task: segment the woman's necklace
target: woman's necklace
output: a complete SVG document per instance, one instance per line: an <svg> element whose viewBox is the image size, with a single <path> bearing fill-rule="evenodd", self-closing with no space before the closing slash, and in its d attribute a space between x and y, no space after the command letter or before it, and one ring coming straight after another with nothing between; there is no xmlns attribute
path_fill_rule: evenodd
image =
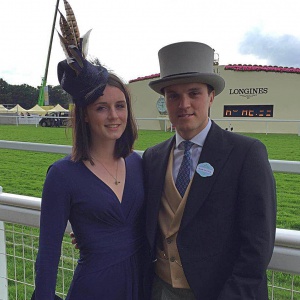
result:
<svg viewBox="0 0 300 300"><path fill-rule="evenodd" d="M114 179L114 184L117 185L121 182L117 180L119 179L117 178L118 174L118 159L117 161L116 176L113 176L108 170L102 162L97 159L93 157L91 158L93 159L100 163L111 177Z"/></svg>

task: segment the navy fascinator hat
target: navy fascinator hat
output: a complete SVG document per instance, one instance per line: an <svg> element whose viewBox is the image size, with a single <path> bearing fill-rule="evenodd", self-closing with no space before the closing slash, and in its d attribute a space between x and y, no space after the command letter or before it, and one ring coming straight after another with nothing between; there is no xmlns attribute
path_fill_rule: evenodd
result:
<svg viewBox="0 0 300 300"><path fill-rule="evenodd" d="M106 68L101 65L97 58L93 62L89 62L86 58L88 50L88 42L91 29L81 38L74 13L69 3L65 0L64 2L66 13L66 19L60 11L60 27L62 34L58 33L62 47L66 56L66 59L58 63L57 72L59 82L63 90L72 96L73 101L76 105L84 107L93 102L102 95L108 80L108 72Z"/></svg>
<svg viewBox="0 0 300 300"><path fill-rule="evenodd" d="M91 103L92 103L98 98L103 95L103 92L106 86L108 78L108 72L103 66L99 65L94 65L87 60L83 60L83 67L80 73L77 75L67 62L67 60L59 62L57 69L58 79L63 90L72 96L73 102L77 105L82 106L86 106Z"/></svg>

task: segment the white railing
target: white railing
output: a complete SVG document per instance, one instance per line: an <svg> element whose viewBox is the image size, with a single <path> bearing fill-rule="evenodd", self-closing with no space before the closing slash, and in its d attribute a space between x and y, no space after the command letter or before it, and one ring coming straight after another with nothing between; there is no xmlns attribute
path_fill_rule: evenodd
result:
<svg viewBox="0 0 300 300"><path fill-rule="evenodd" d="M221 119L213 119L218 125L222 127L221 124L227 124L228 129L229 128L231 124L232 126L238 122L245 122L250 121L254 123L264 123L265 127L265 134L266 134L270 133L269 126L269 124L276 123L296 123L298 128L297 131L298 136L300 136L300 119L282 119L262 118L251 118L247 117L241 118L230 118L225 117ZM283 132L286 133L296 133L293 131L286 131L288 132Z"/></svg>
<svg viewBox="0 0 300 300"><path fill-rule="evenodd" d="M248 122L250 121L254 123L264 123L264 131L261 127L259 132L264 132L266 134L270 133L269 124L276 123L294 123L298 125L296 130L299 137L300 135L300 119L283 119L261 118L248 118L250 117L236 118L225 117L217 119L215 117L214 120L219 126L223 127L222 124L225 124L225 127L230 128L230 125L234 125L238 122ZM41 119L46 116L33 115L27 116L21 116L17 114L0 113L0 124L22 125L27 124L33 124L37 127ZM168 114L163 117L137 117L136 120L138 125L140 121L153 121L164 122L164 131L173 131L173 127L169 119ZM65 117L47 116L48 119L69 119L69 117ZM294 133L295 130L291 130L283 133ZM151 129L150 127L146 129Z"/></svg>
<svg viewBox="0 0 300 300"><path fill-rule="evenodd" d="M36 114L32 114L28 116L26 115L22 116L17 114L12 114L6 113L8 114L3 113L5 114L0 114L0 124L7 125L35 125L35 127L39 127L39 122L44 118L51 120L52 118L53 122L51 123L53 123L52 127L56 127L54 120L60 120L61 122L64 120L69 119L69 117L59 116L44 116L46 115L41 116Z"/></svg>
<svg viewBox="0 0 300 300"><path fill-rule="evenodd" d="M39 228L39 223L41 199L39 198L20 195L13 194L2 192L0 195L0 220L6 222L14 223ZM296 274L300 274L300 231L290 230L277 228L276 233L276 241L273 256L268 269ZM72 232L69 223L66 229L67 233Z"/></svg>
<svg viewBox="0 0 300 300"><path fill-rule="evenodd" d="M220 126L224 128L225 127L230 128L230 125L234 125L238 122L247 122L251 121L253 123L264 123L264 130L263 127L258 130L260 130L259 132L267 134L270 133L269 124L278 123L294 123L298 126L296 130L299 137L300 135L300 120L298 119L283 119L261 118L251 118L247 117L241 118L235 118L223 117L225 118L220 118L218 119L214 118L213 120ZM167 130L173 131L173 127L169 119L168 115L164 116L166 117L153 117L143 118L139 117L135 119L138 121L163 121L164 123L164 131L169 131ZM293 129L289 131L284 133L295 133ZM222 124L226 124L223 127Z"/></svg>
<svg viewBox="0 0 300 300"><path fill-rule="evenodd" d="M269 279L269 285L271 288L270 299L299 299L300 293L299 285L294 284L294 278L300 279L300 231L290 230L277 228L275 245L273 255L269 267L272 275ZM5 269L7 258L5 240L5 230L2 222L6 222L23 226L27 226L39 228L39 222L41 198L5 193L0 186L0 222L0 251L0 300L8 300L7 291L8 281L15 280L7 277L7 268ZM18 142L6 141L0 140L0 148L45 152L68 154L71 152L71 146ZM300 162L294 161L288 161L270 160L271 165L273 172L280 172L285 173L300 174ZM291 277L291 287L282 286L276 282L275 278L277 272L289 273ZM275 295L276 290L280 290L287 291L290 296L286 298L276 298ZM73 269L64 269L73 272L76 259L74 254L73 259ZM33 287L33 281L29 285L24 278L23 284ZM71 227L68 225L66 231L67 233L71 231ZM63 296L66 292L64 287L60 295ZM30 262L34 263L35 258L33 254ZM144 151L135 151L141 155ZM70 243L69 247L73 248Z"/></svg>
<svg viewBox="0 0 300 300"><path fill-rule="evenodd" d="M172 127L169 119L167 115L166 117L156 118L158 117L150 118L152 117L145 118L147 117L143 118L136 118L137 123L137 125L139 120L144 121L163 121L164 123L164 131L167 132L168 130L168 126L169 126L171 133L173 129Z"/></svg>
<svg viewBox="0 0 300 300"><path fill-rule="evenodd" d="M17 114L11 114L7 113L7 115L5 114L0 114L0 124L19 125L34 125L37 127L42 117L38 115L34 114L33 114L29 116L25 115L26 116L21 116Z"/></svg>
<svg viewBox="0 0 300 300"><path fill-rule="evenodd" d="M72 146L62 145L49 144L45 144L25 142L18 142L12 141L0 140L0 148L19 150L23 150L41 152L55 153L66 154L70 154L71 152ZM290 161L274 160L270 160L270 162L273 172L291 173L300 174L300 161ZM135 150L140 155L142 155L143 151Z"/></svg>

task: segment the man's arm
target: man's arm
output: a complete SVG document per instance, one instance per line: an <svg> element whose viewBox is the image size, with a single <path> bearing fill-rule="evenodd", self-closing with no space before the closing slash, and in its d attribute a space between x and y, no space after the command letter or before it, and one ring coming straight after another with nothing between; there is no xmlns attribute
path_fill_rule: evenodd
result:
<svg viewBox="0 0 300 300"><path fill-rule="evenodd" d="M234 265L233 271L231 276L227 281L219 295L218 300L238 299L242 300L253 299L258 299L257 295L260 285L264 284L266 270L272 255L274 246L276 226L276 194L274 177L269 163L265 146L257 140L250 148L244 162L239 181L238 216L237 226L239 227L241 245L238 257Z"/></svg>

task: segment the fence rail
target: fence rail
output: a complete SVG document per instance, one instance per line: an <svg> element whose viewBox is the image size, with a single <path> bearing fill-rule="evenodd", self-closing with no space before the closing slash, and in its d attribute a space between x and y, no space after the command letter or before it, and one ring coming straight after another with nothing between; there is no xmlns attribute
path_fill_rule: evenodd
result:
<svg viewBox="0 0 300 300"><path fill-rule="evenodd" d="M263 133L267 134L272 132L275 133L289 133L293 134L296 133L300 137L300 119L284 119L262 118L245 117L241 118L224 117L219 119L215 118L214 119L215 122L222 127L224 126L229 129L238 123L248 122L251 121L251 123L263 123L264 127L260 127L257 133ZM12 113L0 112L0 124L22 125L29 124L38 126L41 119L45 117L34 114L27 116L21 116L17 113ZM171 123L167 114L163 117L139 117L135 118L138 125L140 121L163 122L164 131L173 131L174 128ZM277 123L288 124L297 124L291 128L281 131L278 128L275 132L270 130L270 126ZM55 116L47 116L47 119L58 119L60 120L69 119L69 117ZM150 129L152 128L146 125L144 129Z"/></svg>
<svg viewBox="0 0 300 300"><path fill-rule="evenodd" d="M39 198L20 195L13 194L2 192L0 195L0 221L10 222L33 227L39 227L39 223L41 199ZM300 274L300 231L291 230L276 228L276 238L273 256L268 269L296 274ZM72 232L69 223L66 230L67 233Z"/></svg>
<svg viewBox="0 0 300 300"><path fill-rule="evenodd" d="M271 275L269 277L269 285L271 289L270 295L271 299L300 299L300 231L277 228L275 245L272 258L268 268ZM6 252L5 237L5 233L10 234L10 231L5 230L2 222L7 222L10 224L18 224L21 226L27 226L39 228L39 223L41 199L24 195L19 195L7 193L0 186L0 222L0 252L0 300L7 300L8 296L7 287L9 282L15 282L16 287L20 283L24 285L26 291L26 286L33 288L33 280L30 285L24 278L24 282L17 279L9 278L7 274L7 267L4 269L10 256ZM17 142L0 140L0 148L31 151L56 153L67 154L71 153L71 146ZM270 162L273 172L300 174L300 162L294 161L290 161L270 160ZM290 274L291 278L290 286L287 286L276 279L276 275L281 273L286 274ZM75 255L72 254L73 268L59 267L65 272L73 272L76 262ZM276 297L276 290L287 292L288 296L283 298L281 297ZM66 293L64 283L62 290L59 294L63 297ZM71 231L69 223L66 229L67 233ZM9 299L18 299L18 293L16 290L15 297ZM31 262L33 265L35 257L32 254ZM135 151L142 156L143 151ZM70 244L69 248L74 248ZM23 299L27 300L26 295ZM33 273L32 278L35 278Z"/></svg>

